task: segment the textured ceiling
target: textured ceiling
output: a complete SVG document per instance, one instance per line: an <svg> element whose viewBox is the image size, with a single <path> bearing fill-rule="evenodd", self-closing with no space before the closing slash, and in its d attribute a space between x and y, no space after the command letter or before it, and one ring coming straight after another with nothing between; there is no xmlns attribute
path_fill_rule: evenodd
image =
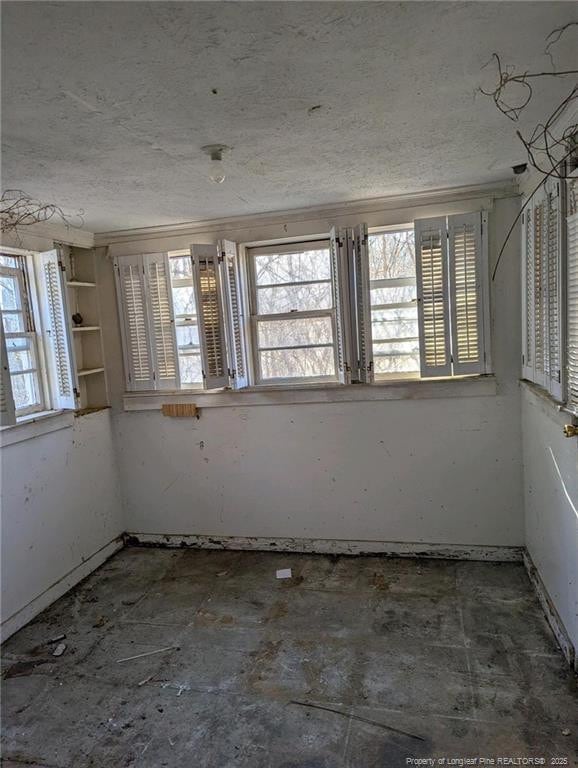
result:
<svg viewBox="0 0 578 768"><path fill-rule="evenodd" d="M550 67L543 53L547 32L571 19L577 8L573 3L301 2L188 2L2 2L2 91L3 187L18 188L72 212L81 207L86 211L86 227L95 231L178 222L306 206L509 178L511 165L524 159L511 123L475 88L492 81L492 68L481 69L494 51L522 69ZM207 180L207 162L200 147L217 141L231 146L227 182L218 186ZM536 88L542 110L529 110L527 128L563 91L557 80ZM559 65L568 66L573 46L563 39L556 49Z"/></svg>

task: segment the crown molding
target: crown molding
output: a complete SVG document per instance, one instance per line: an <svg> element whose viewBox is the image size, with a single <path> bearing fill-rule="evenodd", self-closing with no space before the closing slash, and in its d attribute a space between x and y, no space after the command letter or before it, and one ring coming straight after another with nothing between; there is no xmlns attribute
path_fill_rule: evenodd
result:
<svg viewBox="0 0 578 768"><path fill-rule="evenodd" d="M34 241L47 241L85 248L93 248L95 243L95 234L89 231L56 223L44 222L21 227L17 232L10 231L2 234L2 245L29 250L35 250Z"/></svg>
<svg viewBox="0 0 578 768"><path fill-rule="evenodd" d="M482 198L505 198L519 195L518 185L509 180L500 182L423 191L401 195L396 195L281 211L185 222L181 223L95 233L94 242L97 247L138 240L154 239L160 237L166 237L219 232L232 229L239 230L268 225L284 224L290 222L323 219L331 220L348 215L361 215L373 212L393 210Z"/></svg>

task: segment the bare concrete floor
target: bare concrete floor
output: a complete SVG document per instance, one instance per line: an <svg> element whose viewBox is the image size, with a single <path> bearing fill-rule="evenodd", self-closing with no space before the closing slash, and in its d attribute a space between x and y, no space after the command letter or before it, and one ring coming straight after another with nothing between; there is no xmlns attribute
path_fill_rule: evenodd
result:
<svg viewBox="0 0 578 768"><path fill-rule="evenodd" d="M3 645L3 766L189 768L386 768L409 765L408 758L520 757L565 758L571 766L578 760L578 688L544 620L521 565L507 564L204 551L125 549ZM65 632L67 650L55 658L48 640ZM292 580L275 580L276 568L292 567ZM127 661L118 660L168 647L173 649ZM315 704L326 709L307 707L294 702Z"/></svg>

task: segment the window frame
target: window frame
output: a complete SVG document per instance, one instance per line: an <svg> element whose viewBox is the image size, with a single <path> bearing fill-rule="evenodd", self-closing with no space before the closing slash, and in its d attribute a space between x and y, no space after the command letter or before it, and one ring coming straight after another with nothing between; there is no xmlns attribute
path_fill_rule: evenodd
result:
<svg viewBox="0 0 578 768"><path fill-rule="evenodd" d="M329 255L330 249L330 235L320 235L293 240L284 240L245 244L243 248L249 308L249 347L253 386L261 388L272 387L292 387L322 385L339 385L338 362L337 324L333 277L318 280L286 282L262 285L257 284L254 258L258 255L306 252L308 250L319 250L321 245L326 245ZM322 348L332 347L335 374L331 376L282 377L271 379L263 378L259 353L264 350ZM294 346L259 347L258 338L258 323L265 321L281 321L287 319L308 319L317 317L330 318L333 340L331 344L321 344ZM298 285L329 284L332 306L322 310L298 310L281 313L258 314L258 289L265 287L300 286Z"/></svg>
<svg viewBox="0 0 578 768"><path fill-rule="evenodd" d="M196 354L192 353L188 356L198 356L202 368L202 358L198 311L197 311L192 262L192 257L190 249L182 249L167 252L169 263L169 274L175 331L177 359L180 372L180 355L187 356L187 354L181 352L185 345L179 345L178 338L177 329L181 327L192 327L197 329L198 343L195 348L199 351ZM195 303L195 311L194 315L186 314L177 314L175 307L174 289L179 287L186 287L191 289ZM191 265L191 276L183 278L173 278L170 268L171 259L187 258ZM181 377L180 384L180 391L204 391L202 377L200 382L183 383Z"/></svg>
<svg viewBox="0 0 578 768"><path fill-rule="evenodd" d="M416 290L416 297L413 301L378 305L379 309L406 308L416 308L416 314L418 305L417 292L417 270L415 248L414 242L414 277L412 283L406 282L410 278L385 278L377 280L369 280L369 288L370 292L377 282L387 283L387 287L394 287L395 282L398 286L407 285L414 285ZM374 376L374 384L380 384L399 381L421 380L420 368L416 371L383 373L377 373L375 363L376 354L373 345L384 341L372 337L372 349ZM368 228L368 234L369 238L376 235L389 234L394 234L398 232L414 232L414 222L403 224ZM418 345L418 360L421 354L419 347L419 323L418 325L418 334L416 338ZM376 309L371 303L371 298L369 308L370 314ZM408 339L394 339L390 341L403 341ZM368 244L368 259L369 257L369 242ZM417 313L415 321L418 322Z"/></svg>
<svg viewBox="0 0 578 768"><path fill-rule="evenodd" d="M21 260L22 267L10 267L0 263L0 273L15 278L18 284L20 310L0 310L0 323L4 314L21 314L24 331L4 332L8 355L8 343L10 339L28 339L28 350L34 363L31 368L20 371L10 371L10 383L13 394L12 381L14 376L25 374L33 374L38 395L38 403L18 409L15 402L14 409L16 422L32 415L54 409L48 384L46 358L40 326L40 311L34 265L34 253L2 246L0 253L5 256Z"/></svg>

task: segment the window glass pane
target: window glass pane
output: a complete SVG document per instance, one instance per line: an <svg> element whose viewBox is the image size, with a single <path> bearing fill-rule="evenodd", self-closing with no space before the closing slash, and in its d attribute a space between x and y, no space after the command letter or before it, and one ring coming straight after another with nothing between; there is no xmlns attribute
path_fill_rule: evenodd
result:
<svg viewBox="0 0 578 768"><path fill-rule="evenodd" d="M332 344L333 340L332 322L330 317L323 317L319 318L302 318L267 321L258 321L258 348L288 346L296 347L305 345Z"/></svg>
<svg viewBox="0 0 578 768"><path fill-rule="evenodd" d="M28 337L11 337L6 339L6 343L7 351L11 351L30 348L30 341Z"/></svg>
<svg viewBox="0 0 578 768"><path fill-rule="evenodd" d="M401 308L378 310L372 310L372 336L374 342L384 339L391 339L403 337L418 337L418 324L417 307L415 308Z"/></svg>
<svg viewBox="0 0 578 768"><path fill-rule="evenodd" d="M173 287L173 295L174 313L177 315L195 315L195 303L193 287L186 286L184 287Z"/></svg>
<svg viewBox="0 0 578 768"><path fill-rule="evenodd" d="M189 384L202 383L202 367L200 354L188 354L184 355L179 355L179 360L181 384Z"/></svg>
<svg viewBox="0 0 578 768"><path fill-rule="evenodd" d="M331 283L309 284L271 288L257 288L258 314L270 314L322 309L328 309L332 307L333 300L332 296Z"/></svg>
<svg viewBox="0 0 578 768"><path fill-rule="evenodd" d="M2 317L5 333L16 333L25 331L23 315L21 312L3 312Z"/></svg>
<svg viewBox="0 0 578 768"><path fill-rule="evenodd" d="M415 285L402 286L379 288L370 288L370 298L372 306L377 305L415 301L417 298L417 290Z"/></svg>
<svg viewBox="0 0 578 768"><path fill-rule="evenodd" d="M419 359L419 343L417 340L408 342L374 343L373 347L374 355L374 369L376 374L385 373L401 373L418 372L420 368Z"/></svg>
<svg viewBox="0 0 578 768"><path fill-rule="evenodd" d="M194 325L181 326L177 325L176 330L177 343L178 347L195 346L199 346L199 337L198 326Z"/></svg>
<svg viewBox="0 0 578 768"><path fill-rule="evenodd" d="M171 279L175 279L192 278L192 261L189 255L183 257L169 258Z"/></svg>
<svg viewBox="0 0 578 768"><path fill-rule="evenodd" d="M328 247L296 253L270 254L254 256L254 260L256 281L257 285L277 284L281 283L331 279L331 272L330 257Z"/></svg>
<svg viewBox="0 0 578 768"><path fill-rule="evenodd" d="M30 373L26 374L19 374L11 376L12 389L16 411L26 408L33 407L40 403L39 392L37 382L37 377L35 373Z"/></svg>
<svg viewBox="0 0 578 768"><path fill-rule="evenodd" d="M27 350L20 350L18 351L8 351L8 363L10 372L13 372L35 368L34 360L31 351Z"/></svg>
<svg viewBox="0 0 578 768"><path fill-rule="evenodd" d="M370 234L368 240L370 280L390 278L409 277L414 277L416 273L415 268L415 253L414 230L403 230L405 231Z"/></svg>
<svg viewBox="0 0 578 768"><path fill-rule="evenodd" d="M7 266L13 268L17 268L20 266L19 257L12 256L5 254L0 254L0 266Z"/></svg>
<svg viewBox="0 0 578 768"><path fill-rule="evenodd" d="M0 308L3 310L16 310L21 309L19 286L18 278L6 275L0 275Z"/></svg>
<svg viewBox="0 0 578 768"><path fill-rule="evenodd" d="M261 370L263 379L310 377L329 376L335 376L335 365L333 347L328 347L317 348L278 350L260 352L260 358Z"/></svg>

